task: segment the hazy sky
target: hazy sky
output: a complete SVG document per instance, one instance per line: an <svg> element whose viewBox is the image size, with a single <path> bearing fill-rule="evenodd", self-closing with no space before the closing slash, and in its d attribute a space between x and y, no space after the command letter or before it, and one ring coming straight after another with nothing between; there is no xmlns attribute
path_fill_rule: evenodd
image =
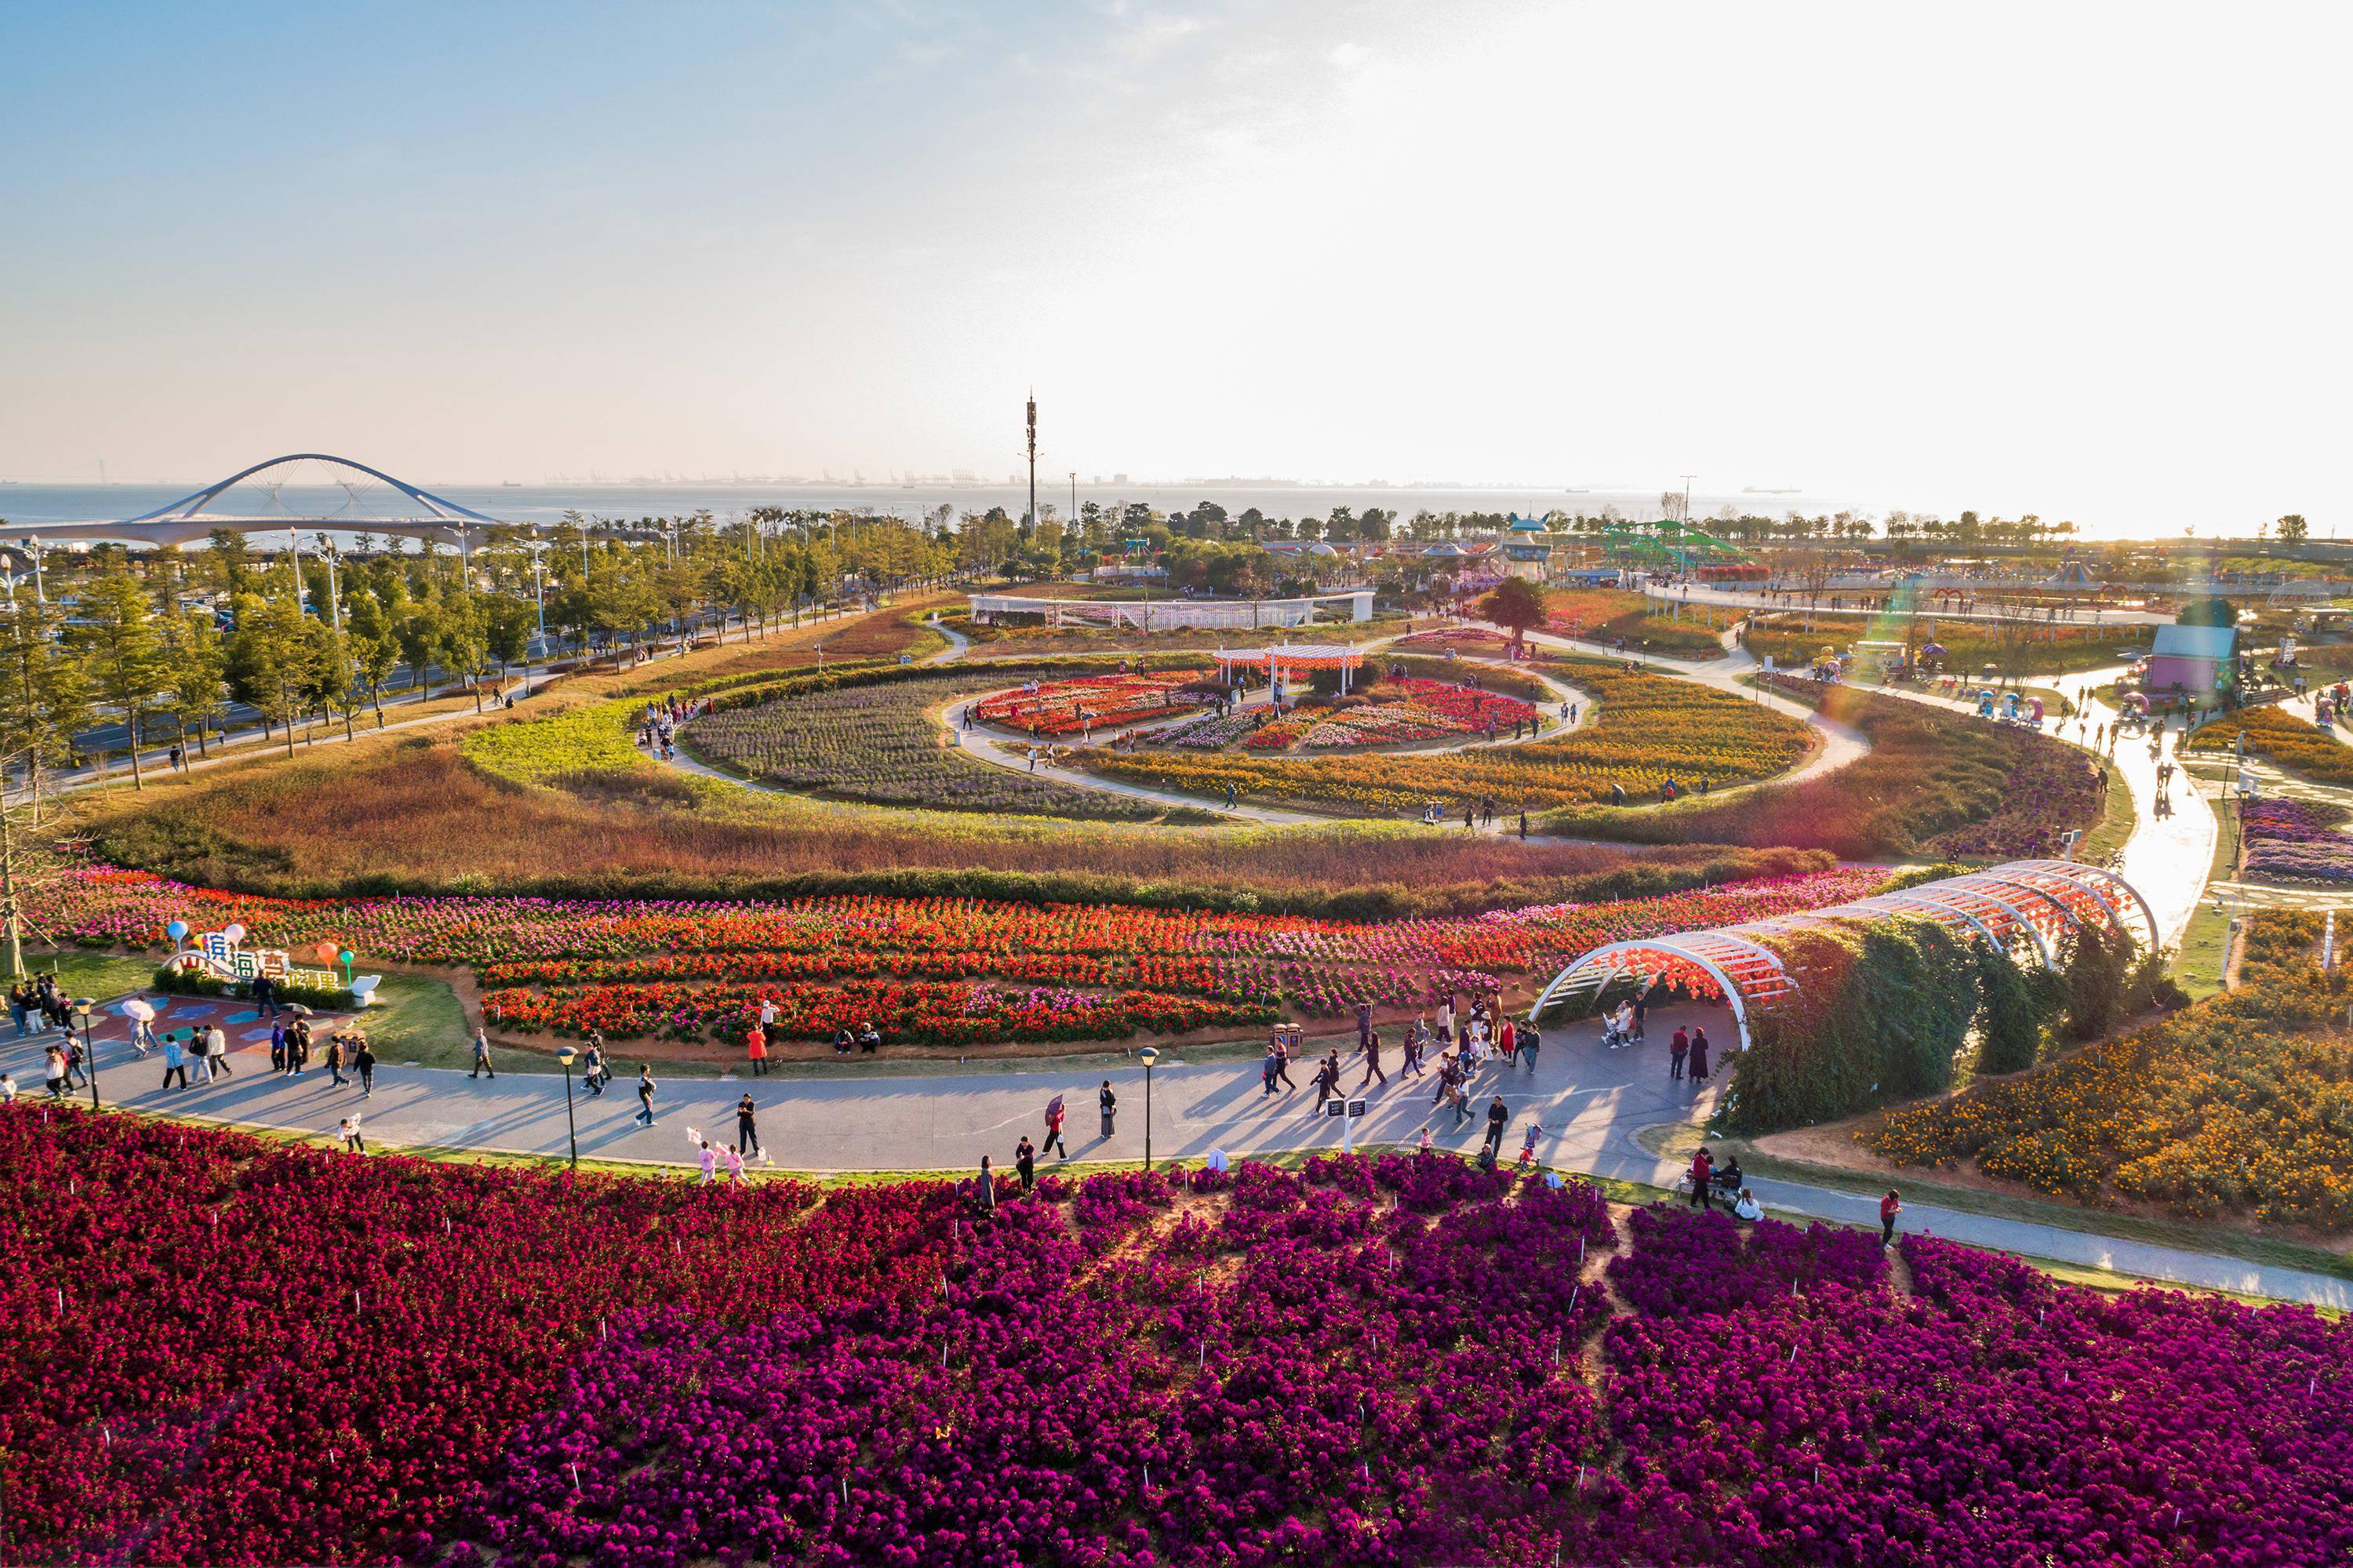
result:
<svg viewBox="0 0 2353 1568"><path fill-rule="evenodd" d="M2351 531L2348 177L2353 12L2329 6L1312 4L113 5L0 4L0 475L208 480L281 450L337 450L426 482L582 473L1015 469L1024 391L1041 398L1046 471L1609 483L1790 486L1893 503L2073 517L2101 530L2245 527L2289 509Z"/></svg>

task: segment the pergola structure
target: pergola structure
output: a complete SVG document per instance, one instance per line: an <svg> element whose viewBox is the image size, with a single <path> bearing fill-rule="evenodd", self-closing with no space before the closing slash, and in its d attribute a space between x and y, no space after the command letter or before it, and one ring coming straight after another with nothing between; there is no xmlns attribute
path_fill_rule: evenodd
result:
<svg viewBox="0 0 2353 1568"><path fill-rule="evenodd" d="M1235 669L1264 669L1271 679L1287 680L1303 673L1332 669L1340 672L1342 692L1346 694L1366 660L1363 649L1348 644L1282 644L1270 647L1237 650L1218 649L1214 653L1221 678L1229 681Z"/></svg>
<svg viewBox="0 0 2353 1568"><path fill-rule="evenodd" d="M1800 991L1800 979L1771 944L1774 937L1849 922L1905 917L1925 918L2010 952L2029 947L2046 968L2057 968L2059 941L2084 927L2152 951L2158 940L2158 924L2144 898L2122 876L2103 867L2065 861L2018 861L1856 901L1722 927L1603 944L1578 957L1545 986L1529 1012L1532 1019L1556 1003L1599 993L1614 981L1679 983L1698 993L1719 992L1734 1015L1743 1050L1750 1044L1749 1016Z"/></svg>

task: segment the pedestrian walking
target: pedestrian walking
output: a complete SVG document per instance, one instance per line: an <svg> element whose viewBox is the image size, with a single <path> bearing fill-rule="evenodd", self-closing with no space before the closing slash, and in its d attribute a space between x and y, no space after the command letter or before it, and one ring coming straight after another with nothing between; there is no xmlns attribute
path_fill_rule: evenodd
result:
<svg viewBox="0 0 2353 1568"><path fill-rule="evenodd" d="M1018 1139L1015 1154L1015 1162L1024 1195L1033 1192L1035 1178L1035 1150L1029 1138L1025 1135Z"/></svg>
<svg viewBox="0 0 2353 1568"><path fill-rule="evenodd" d="M1376 1079L1385 1087L1388 1080L1380 1065L1380 1044L1377 1033L1368 1030L1364 1040L1365 1075L1358 1086L1360 1092Z"/></svg>
<svg viewBox="0 0 2353 1568"><path fill-rule="evenodd" d="M207 1077L226 1078L232 1075L228 1063L228 1046L226 1032L219 1023L214 1023L206 1033Z"/></svg>
<svg viewBox="0 0 2353 1568"><path fill-rule="evenodd" d="M45 1049L45 1084L51 1099L66 1098L69 1067L66 1054L58 1045L53 1043Z"/></svg>
<svg viewBox="0 0 2353 1568"><path fill-rule="evenodd" d="M1062 1131L1066 1115L1064 1097L1057 1093L1050 1101L1044 1114L1046 1132L1041 1147L1055 1150L1060 1160L1067 1160L1069 1156Z"/></svg>
<svg viewBox="0 0 2353 1568"><path fill-rule="evenodd" d="M591 1031L584 1063L584 1081L591 1096L601 1097L611 1075L606 1060L603 1039L600 1033Z"/></svg>
<svg viewBox="0 0 2353 1568"><path fill-rule="evenodd" d="M363 1035L356 1038L353 1060L360 1079L364 1098L372 1097L374 1074L376 1065L376 1058L367 1039Z"/></svg>
<svg viewBox="0 0 2353 1568"><path fill-rule="evenodd" d="M1690 1172L1692 1193L1691 1205L1704 1209L1710 1207L1709 1193L1714 1170L1714 1156L1704 1144L1694 1156Z"/></svg>
<svg viewBox="0 0 2353 1568"><path fill-rule="evenodd" d="M749 1027L746 1036L746 1050L752 1074L754 1077L765 1075L767 1054L765 1028L762 1024L755 1022Z"/></svg>
<svg viewBox="0 0 2353 1568"><path fill-rule="evenodd" d="M272 1071L282 1073L286 1066L289 1031L284 1022L274 1022L270 1032L269 1056Z"/></svg>
<svg viewBox="0 0 2353 1568"><path fill-rule="evenodd" d="M1487 1112L1487 1131L1482 1143L1482 1153L1491 1152L1499 1158L1508 1127L1508 1110L1504 1101L1500 1095L1493 1098Z"/></svg>
<svg viewBox="0 0 2353 1568"><path fill-rule="evenodd" d="M496 1075L491 1058L489 1043L485 1028L479 1023L473 1037L473 1069L469 1077L478 1078L486 1074L494 1080Z"/></svg>
<svg viewBox="0 0 2353 1568"><path fill-rule="evenodd" d="M1361 1052L1366 1048L1373 1033L1372 1006L1366 1002L1359 1002L1356 1009L1356 1021L1358 1047Z"/></svg>
<svg viewBox="0 0 2353 1568"><path fill-rule="evenodd" d="M997 1205L996 1177L990 1157L985 1154L981 1158L976 1195L977 1206L985 1213L993 1213Z"/></svg>
<svg viewBox="0 0 2353 1568"><path fill-rule="evenodd" d="M728 1172L728 1182L731 1187L739 1187L746 1184L744 1158L739 1149L730 1148L723 1152Z"/></svg>
<svg viewBox="0 0 2353 1568"><path fill-rule="evenodd" d="M325 1057L334 1086L342 1086L344 1082L342 1070L345 1061L346 1048L343 1035L340 1032L331 1035Z"/></svg>
<svg viewBox="0 0 2353 1568"><path fill-rule="evenodd" d="M653 1127L656 1123L653 1103L658 1086L650 1073L650 1067L649 1064L641 1066L640 1075L635 1089L641 1104L641 1109L632 1120L648 1128Z"/></svg>
<svg viewBox="0 0 2353 1568"><path fill-rule="evenodd" d="M360 1128L360 1119L356 1115L341 1118L339 1129L346 1153L366 1154L366 1148Z"/></svg>
<svg viewBox="0 0 2353 1568"><path fill-rule="evenodd" d="M167 1034L164 1043L164 1071L161 1088L172 1089L175 1077L181 1089L188 1086L186 1054L176 1034Z"/></svg>
<svg viewBox="0 0 2353 1568"><path fill-rule="evenodd" d="M698 1162L700 1171L699 1186L708 1186L712 1184L714 1177L717 1161L717 1154L708 1139L699 1139Z"/></svg>
<svg viewBox="0 0 2353 1568"><path fill-rule="evenodd" d="M1425 1022L1419 1018L1406 1031L1401 1049L1401 1076L1419 1077L1424 1073L1423 1052L1427 1037Z"/></svg>
<svg viewBox="0 0 2353 1568"><path fill-rule="evenodd" d="M1691 1042L1688 1061L1688 1076L1696 1092L1706 1081L1709 1072L1709 1045L1703 1027L1694 1031Z"/></svg>
<svg viewBox="0 0 2353 1568"><path fill-rule="evenodd" d="M1890 1188L1880 1202L1879 1210L1883 1229L1883 1249L1891 1247L1894 1239L1897 1218L1903 1207L1897 1190Z"/></svg>
<svg viewBox="0 0 2353 1568"><path fill-rule="evenodd" d="M1519 1026L1517 1037L1520 1052L1525 1056L1526 1068L1532 1075L1535 1070L1538 1050L1542 1043L1540 1032L1534 1021Z"/></svg>
<svg viewBox="0 0 2353 1568"><path fill-rule="evenodd" d="M747 1092L740 1099L735 1108L737 1133L735 1147L738 1153L760 1154L762 1150L756 1129L756 1107L753 1097Z"/></svg>
<svg viewBox="0 0 2353 1568"><path fill-rule="evenodd" d="M1272 1097L1280 1061L1271 1046L1261 1064L1262 1098Z"/></svg>
<svg viewBox="0 0 2353 1568"><path fill-rule="evenodd" d="M306 1065L309 1054L308 1032L299 1019L297 1026L289 1033L287 1042L287 1075L301 1075Z"/></svg>
<svg viewBox="0 0 2353 1568"><path fill-rule="evenodd" d="M1539 1123L1533 1118L1527 1127L1523 1148L1519 1157L1519 1163L1524 1166L1535 1164L1536 1158L1536 1146L1543 1130Z"/></svg>
<svg viewBox="0 0 2353 1568"><path fill-rule="evenodd" d="M1284 1085L1287 1092L1295 1092L1298 1087L1288 1073L1289 1049L1287 1042L1279 1033L1273 1044L1277 1078Z"/></svg>
<svg viewBox="0 0 2353 1568"><path fill-rule="evenodd" d="M1338 1066L1336 1052L1328 1054L1319 1063L1314 1082L1315 1092L1315 1106L1312 1115L1320 1114L1326 1102L1338 1092Z"/></svg>
<svg viewBox="0 0 2353 1568"><path fill-rule="evenodd" d="M1686 1029L1679 1026L1670 1039L1671 1068L1671 1082L1683 1079L1685 1061L1691 1046L1690 1034Z"/></svg>
<svg viewBox="0 0 2353 1568"><path fill-rule="evenodd" d="M1101 1138L1107 1140L1113 1137L1117 1099L1109 1080L1104 1080L1099 1091L1099 1106L1101 1119Z"/></svg>

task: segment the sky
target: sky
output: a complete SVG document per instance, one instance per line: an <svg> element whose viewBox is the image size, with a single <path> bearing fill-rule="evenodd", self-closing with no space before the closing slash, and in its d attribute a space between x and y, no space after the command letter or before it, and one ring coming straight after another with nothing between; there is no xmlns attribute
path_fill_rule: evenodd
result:
<svg viewBox="0 0 2353 1568"><path fill-rule="evenodd" d="M424 483L605 473L1012 472L1026 393L1040 400L1042 472L1658 487L1794 487L1891 506L2066 517L2100 535L2243 531L2287 511L2353 534L2353 292L2345 285L2353 11L2341 5L1406 3L668 4L0 5L0 476L207 481L280 450L333 450Z"/></svg>

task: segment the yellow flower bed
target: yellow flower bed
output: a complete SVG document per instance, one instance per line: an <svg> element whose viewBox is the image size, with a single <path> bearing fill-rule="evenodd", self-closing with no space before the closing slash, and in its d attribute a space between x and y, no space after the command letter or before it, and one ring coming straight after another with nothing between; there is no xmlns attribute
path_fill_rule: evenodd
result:
<svg viewBox="0 0 2353 1568"><path fill-rule="evenodd" d="M2257 705L2219 717L2200 726L2186 742L2187 750L2208 754L2234 754L2239 736L2244 734L2248 753L2273 762L2301 778L2322 783L2353 785L2353 748L2303 719L2272 705Z"/></svg>
<svg viewBox="0 0 2353 1568"><path fill-rule="evenodd" d="M2339 1027L2352 990L2342 969L2324 978L2315 960L2320 916L2304 912L2265 912L2251 926L2241 988L2013 1079L1981 1084L1946 1100L1894 1113L1877 1129L1859 1136L1872 1150L1902 1165L1934 1165L1973 1159L1979 1172L2084 1202L2114 1198L2152 1202L2190 1218L2244 1213L2267 1222L2341 1230L2353 1225L2353 1045Z"/></svg>
<svg viewBox="0 0 2353 1568"><path fill-rule="evenodd" d="M1686 681L1594 664L1564 667L1563 674L1599 700L1598 718L1580 730L1556 739L1431 753L1390 753L1328 758L1231 755L1182 757L1165 752L1086 752L1081 763L1101 776L1208 796L1220 796L1229 785L1242 796L1371 811L1419 810L1434 800L1456 806L1489 797L1505 806L1555 807L1606 801L1614 782L1636 799L1653 799L1670 777L1685 791L1758 779L1784 770L1805 754L1810 743L1806 726L1733 694Z"/></svg>

